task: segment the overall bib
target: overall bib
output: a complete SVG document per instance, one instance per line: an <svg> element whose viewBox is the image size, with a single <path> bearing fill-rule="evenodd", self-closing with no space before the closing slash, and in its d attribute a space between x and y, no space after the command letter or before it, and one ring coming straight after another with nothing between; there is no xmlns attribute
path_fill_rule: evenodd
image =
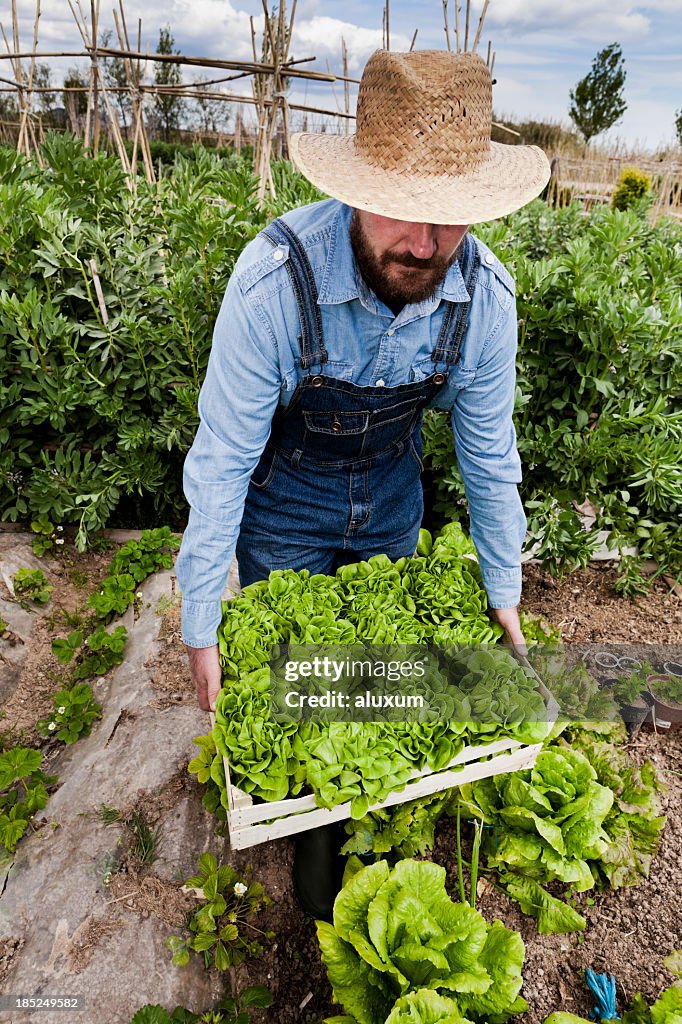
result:
<svg viewBox="0 0 682 1024"><path fill-rule="evenodd" d="M383 552L393 560L415 552L424 509L421 483L421 422L423 410L446 383L450 367L457 363L471 302L447 302L441 330L431 357L435 370L427 379L395 386L365 386L323 375L327 356L312 267L297 235L279 218L262 232L274 246L289 245L288 269L297 303L301 330L299 341L301 367L307 374L301 378L287 406L280 405L273 419L271 434L249 484L236 552L241 586L265 579L273 569L307 569L312 573L333 574L339 566L365 559ZM480 261L476 242L467 234L460 259L461 271L468 294L473 297Z"/></svg>

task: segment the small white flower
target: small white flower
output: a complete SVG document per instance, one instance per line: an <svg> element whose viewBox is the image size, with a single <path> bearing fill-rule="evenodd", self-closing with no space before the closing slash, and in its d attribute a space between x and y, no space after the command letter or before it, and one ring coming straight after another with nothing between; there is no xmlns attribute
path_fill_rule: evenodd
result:
<svg viewBox="0 0 682 1024"><path fill-rule="evenodd" d="M233 891L236 896L240 897L245 895L248 887L242 882L237 882L234 886Z"/></svg>
<svg viewBox="0 0 682 1024"><path fill-rule="evenodd" d="M60 525L59 524L56 528L57 531L59 532L63 532L63 527Z"/></svg>
<svg viewBox="0 0 682 1024"><path fill-rule="evenodd" d="M64 539L59 538L55 540L55 544L58 545L64 545L65 542Z"/></svg>
<svg viewBox="0 0 682 1024"><path fill-rule="evenodd" d="M143 597L143 593L140 591L139 590L136 594L136 598L138 599L142 599Z"/></svg>
<svg viewBox="0 0 682 1024"><path fill-rule="evenodd" d="M56 709L59 714L62 714L66 711L65 706L60 706Z"/></svg>
<svg viewBox="0 0 682 1024"><path fill-rule="evenodd" d="M48 725L48 729L49 731L53 731L56 727L56 723L54 722L50 722Z"/></svg>

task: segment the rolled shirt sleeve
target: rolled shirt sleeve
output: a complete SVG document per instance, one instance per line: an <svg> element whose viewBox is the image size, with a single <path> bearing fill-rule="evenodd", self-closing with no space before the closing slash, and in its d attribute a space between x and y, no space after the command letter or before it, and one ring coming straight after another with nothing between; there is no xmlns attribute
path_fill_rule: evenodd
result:
<svg viewBox="0 0 682 1024"><path fill-rule="evenodd" d="M512 419L515 391L515 361L517 345L515 299L507 292L503 303L490 292L485 301L497 303L498 316L487 321L493 324L483 345L473 382L458 393L451 414L455 449L469 507L471 536L477 548L483 581L492 608L514 607L519 603L522 583L520 556L526 529L526 520L517 486L522 479L521 464L516 445L516 436Z"/></svg>
<svg viewBox="0 0 682 1024"><path fill-rule="evenodd" d="M248 301L240 287L236 274L229 281L216 323L207 374L199 396L200 426L185 462L183 479L185 494L190 506L190 514L176 565L176 572L182 592L182 630L184 643L192 647L207 647L217 643L216 635L221 616L221 598L236 545L250 479L268 439L280 392L281 380L276 344L266 321Z"/></svg>

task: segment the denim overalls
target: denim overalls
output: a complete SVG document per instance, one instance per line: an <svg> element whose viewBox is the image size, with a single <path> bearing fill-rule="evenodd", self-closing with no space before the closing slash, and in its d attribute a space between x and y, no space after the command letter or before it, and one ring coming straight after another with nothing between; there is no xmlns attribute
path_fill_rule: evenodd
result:
<svg viewBox="0 0 682 1024"><path fill-rule="evenodd" d="M394 386L363 386L323 375L327 357L313 271L298 236L279 218L262 232L274 246L289 245L287 264L300 316L301 333L299 339L302 368L305 372L286 407L280 406L273 419L270 437L250 481L236 552L241 586L266 578L272 569L307 569L312 573L334 574L336 568L383 552L393 560L415 552L423 513L421 480L421 413L447 381L448 368L458 361L471 302L447 302L442 328L432 355L434 373L424 380ZM476 242L467 234L461 258L461 271L468 294L473 297L480 262Z"/></svg>

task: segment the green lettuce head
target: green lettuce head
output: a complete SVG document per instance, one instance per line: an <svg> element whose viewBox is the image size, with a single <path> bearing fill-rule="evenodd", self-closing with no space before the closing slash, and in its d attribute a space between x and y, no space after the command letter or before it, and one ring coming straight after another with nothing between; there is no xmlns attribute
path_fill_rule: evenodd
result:
<svg viewBox="0 0 682 1024"><path fill-rule="evenodd" d="M445 889L445 869L432 863L402 860L392 871L384 860L369 866L356 873L336 898L333 925L318 921L318 937L335 998L360 1024L384 1024L397 998L427 987L454 1002L451 1017L481 1018L491 1022L503 1021L526 1007L524 1001L517 998L522 984L521 972L525 950L520 936L497 921L490 927L477 911L466 905L452 902Z"/></svg>

